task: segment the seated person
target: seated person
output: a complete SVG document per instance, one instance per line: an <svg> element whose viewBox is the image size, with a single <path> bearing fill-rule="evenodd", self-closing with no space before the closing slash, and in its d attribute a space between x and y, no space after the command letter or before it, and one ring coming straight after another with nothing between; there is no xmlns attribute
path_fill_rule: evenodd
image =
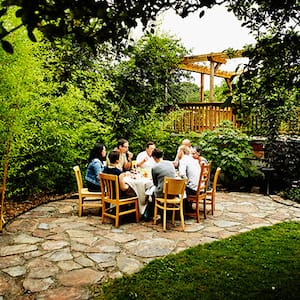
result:
<svg viewBox="0 0 300 300"><path fill-rule="evenodd" d="M90 152L89 158L89 162L85 178L87 183L88 190L94 192L100 192L100 186L99 173L103 172L104 166L105 168L106 153L106 149L104 145L100 143L96 143L92 150Z"/></svg>
<svg viewBox="0 0 300 300"><path fill-rule="evenodd" d="M132 153L128 150L129 148L129 143L126 139L122 138L118 140L117 145L114 149L114 151L119 151L120 155L119 161L117 165L117 167L121 172L123 171L130 170L132 166L132 161L133 153ZM110 165L109 156L107 160L107 165Z"/></svg>
<svg viewBox="0 0 300 300"><path fill-rule="evenodd" d="M204 163L207 165L208 163L207 159L202 156L201 155L202 151L200 146L196 146L192 151L192 157L197 160L198 160L200 166L203 162Z"/></svg>
<svg viewBox="0 0 300 300"><path fill-rule="evenodd" d="M182 178L187 178L187 182L186 191L187 195L195 195L197 191L199 180L201 170L200 165L201 164L196 163L194 159L190 156L190 152L189 148L185 146L180 146L178 155L179 161L179 176Z"/></svg>
<svg viewBox="0 0 300 300"><path fill-rule="evenodd" d="M148 168L151 169L155 164L155 162L152 156L152 153L155 148L155 144L152 142L148 142L146 145L146 150L142 152L139 153L136 158L136 167Z"/></svg>
<svg viewBox="0 0 300 300"><path fill-rule="evenodd" d="M164 177L168 177L175 178L176 176L175 168L172 162L162 159L163 155L163 151L157 148L155 148L152 153L152 156L156 164L152 167L151 174L152 172L153 186L145 194L150 196L146 209L143 216L146 221L152 218L154 214L154 197L163 197Z"/></svg>
<svg viewBox="0 0 300 300"><path fill-rule="evenodd" d="M185 146L190 150L190 154L192 152L193 148L189 139L184 139L182 142L181 146ZM179 167L179 157L178 159L179 149L181 147L178 147L177 152L175 159L173 163L176 169L177 168Z"/></svg>
<svg viewBox="0 0 300 300"><path fill-rule="evenodd" d="M154 194L155 197L164 197L163 193L164 177L169 177L174 178L176 177L176 173L175 168L172 162L171 161L163 160L163 151L157 148L155 148L152 153L152 155L156 163L153 167L152 170L152 175L153 183L155 187Z"/></svg>
<svg viewBox="0 0 300 300"><path fill-rule="evenodd" d="M116 175L119 177L120 198L124 198L135 197L136 195L135 191L125 182L124 177L126 176L126 172L121 172L119 168L117 166L119 162L120 156L120 152L116 150L114 150L109 153L108 158L110 162L110 164L104 168L103 173L109 174Z"/></svg>

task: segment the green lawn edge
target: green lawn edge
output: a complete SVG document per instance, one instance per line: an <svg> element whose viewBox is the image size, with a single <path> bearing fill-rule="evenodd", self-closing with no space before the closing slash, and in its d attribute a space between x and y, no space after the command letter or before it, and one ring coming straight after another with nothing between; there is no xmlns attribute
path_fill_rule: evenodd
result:
<svg viewBox="0 0 300 300"><path fill-rule="evenodd" d="M300 291L300 223L291 221L282 223L267 227L263 227L222 240L189 248L177 254L154 260L137 273L92 288L92 295L90 299L213 299L299 299Z"/></svg>

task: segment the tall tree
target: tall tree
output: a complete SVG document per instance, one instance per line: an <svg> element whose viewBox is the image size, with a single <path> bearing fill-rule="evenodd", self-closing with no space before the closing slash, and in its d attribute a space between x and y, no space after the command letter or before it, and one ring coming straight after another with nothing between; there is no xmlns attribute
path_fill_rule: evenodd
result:
<svg viewBox="0 0 300 300"><path fill-rule="evenodd" d="M249 58L249 63L239 80L236 101L241 101L241 108L244 115L254 114L261 118L262 132L267 136L276 138L282 122L287 121L296 117L296 113L295 109L299 104L299 91L300 83L299 79L300 69L300 45L299 30L300 8L299 1L295 0L287 1L262 1L258 3L252 0L233 1L229 1L229 7L234 13L239 18L244 22L243 25L249 28L252 33L256 38L256 44L248 47L245 53Z"/></svg>
<svg viewBox="0 0 300 300"><path fill-rule="evenodd" d="M77 41L93 46L106 41L111 41L116 45L121 45L124 40L126 40L131 29L136 27L140 23L145 27L152 21L156 19L158 13L170 8L174 8L183 18L188 14L204 7L210 7L216 4L217 0L204 0L198 1L190 0L186 1L164 0L148 0L144 1L136 0L102 0L76 1L62 0L58 1L42 0L29 1L9 0L3 0L1 3L0 17L6 14L10 7L18 7L16 15L21 22L16 26L8 28L0 22L0 40L2 40L2 46L8 51L13 51L11 44L6 40L3 39L11 32L17 29L21 26L26 26L29 38L33 41L37 40L33 30L38 29L43 33L45 37L51 40L62 37L71 33L74 35ZM199 14L203 15L203 11Z"/></svg>
<svg viewBox="0 0 300 300"><path fill-rule="evenodd" d="M118 64L114 66L111 80L115 85L114 92L110 97L111 101L117 105L118 109L115 113L114 127L115 131L126 136L132 134L138 124L144 124L149 116L154 113L163 111L164 107L175 103L172 94L174 84L178 83L183 73L177 66L187 51L179 42L166 35L147 34L136 43L126 57Z"/></svg>
<svg viewBox="0 0 300 300"><path fill-rule="evenodd" d="M298 0L262 1L245 0L237 1L229 1L234 14L244 21L244 26L248 27L256 38L256 44L247 48L246 54L249 58L249 62L237 85L234 100L240 108L244 120L248 117L255 117L255 122L260 124L259 128L253 133L262 135L267 137L265 148L265 157L277 173L277 185L289 186L293 180L299 180L300 174L299 144L288 137L281 139L279 135L281 130L286 130L290 133L299 133L300 81L300 38L299 33L300 5Z"/></svg>
<svg viewBox="0 0 300 300"><path fill-rule="evenodd" d="M25 38L25 29L11 33L9 39L16 51L10 55L0 48L0 104L0 136L1 140L0 151L1 164L0 169L0 177L3 183L8 175L9 195L19 196L30 195L36 192L64 192L72 187L72 180L70 180L70 171L74 163L84 162L87 158L87 154L95 141L105 137L109 140L110 134L110 127L101 120L103 112L98 110L95 101L105 98L106 90L111 88L109 82L100 75L96 77L93 69L89 74L87 69L80 69L77 64L78 73L74 78L74 85L71 79L64 82L63 89L61 83L54 74L54 70L49 67L54 60L48 61L49 55L49 47L42 47L40 43L33 43ZM8 15L5 22L14 24L15 20L13 15ZM9 173L4 172L9 162ZM81 75L85 82L77 80ZM85 98L88 94L90 102ZM58 68L62 65L54 64Z"/></svg>

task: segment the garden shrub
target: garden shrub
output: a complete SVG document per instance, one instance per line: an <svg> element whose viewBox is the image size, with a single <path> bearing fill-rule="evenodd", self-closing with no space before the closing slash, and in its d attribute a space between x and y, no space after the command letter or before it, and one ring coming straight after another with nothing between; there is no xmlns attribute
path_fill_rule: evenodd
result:
<svg viewBox="0 0 300 300"><path fill-rule="evenodd" d="M254 185L258 185L262 178L263 174L252 164L251 160L253 157L252 148L249 142L248 136L237 129L234 129L230 123L223 123L221 126L212 131L208 130L198 136L192 136L193 145L197 145L201 146L203 155L207 160L212 161L212 170L211 174L213 175L217 167L221 167L221 171L220 180L225 187L236 190L249 190Z"/></svg>
<svg viewBox="0 0 300 300"><path fill-rule="evenodd" d="M281 196L290 200L300 203L300 180L293 182L291 187L279 193L280 195Z"/></svg>
<svg viewBox="0 0 300 300"><path fill-rule="evenodd" d="M270 166L272 166L275 170L275 171L272 177L273 187L278 191L284 190L292 188L295 183L293 182L298 182L300 177L300 139L295 137L287 136L283 136L271 141L267 141L265 146L266 158Z"/></svg>

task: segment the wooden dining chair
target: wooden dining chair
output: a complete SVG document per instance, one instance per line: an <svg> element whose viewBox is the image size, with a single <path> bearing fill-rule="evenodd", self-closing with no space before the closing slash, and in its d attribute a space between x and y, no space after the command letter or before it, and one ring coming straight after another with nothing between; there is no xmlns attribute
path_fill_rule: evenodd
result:
<svg viewBox="0 0 300 300"><path fill-rule="evenodd" d="M82 216L83 208L99 208L99 210L102 206L102 203L101 198L102 200L102 195L99 186L99 192L92 192L88 191L88 188L84 188L83 185L82 177L81 173L80 168L79 166L74 166L73 169L74 170L77 183L79 199L78 204L78 213L80 218Z"/></svg>
<svg viewBox="0 0 300 300"><path fill-rule="evenodd" d="M128 214L135 213L136 218L136 222L139 222L139 213L138 198L137 196L128 198L123 198L125 199L120 198L119 179L117 175L101 173L99 175L100 179L100 183L102 194L102 202L103 206L102 211L102 224L105 220L105 217L109 217L115 220L115 227L118 228L119 226L119 222L120 216L126 215Z"/></svg>
<svg viewBox="0 0 300 300"><path fill-rule="evenodd" d="M164 197L159 199L159 197L155 198L154 217L153 225L155 225L157 221L157 212L159 207L163 212L163 230L166 231L167 211L172 211L172 225L175 221L175 211L179 211L180 215L182 230L184 230L184 226L183 201L184 192L186 187L187 179L182 179L166 177L165 176L164 181L163 191Z"/></svg>
<svg viewBox="0 0 300 300"><path fill-rule="evenodd" d="M190 212L185 212L185 215L192 217L196 217L197 222L199 223L200 221L200 211L201 207L200 204L203 204L204 219L206 219L206 201L208 185L209 184L210 172L212 163L211 162L209 164L205 164L205 163L201 164L201 168L200 175L198 183L197 191L195 195L187 195L187 197L186 201L188 201L191 205L195 204L195 210Z"/></svg>
<svg viewBox="0 0 300 300"><path fill-rule="evenodd" d="M220 174L222 168L218 167L214 175L212 187L209 189L207 191L206 205L210 205L211 206L211 210L212 216L215 210L215 198L217 186L218 178Z"/></svg>

